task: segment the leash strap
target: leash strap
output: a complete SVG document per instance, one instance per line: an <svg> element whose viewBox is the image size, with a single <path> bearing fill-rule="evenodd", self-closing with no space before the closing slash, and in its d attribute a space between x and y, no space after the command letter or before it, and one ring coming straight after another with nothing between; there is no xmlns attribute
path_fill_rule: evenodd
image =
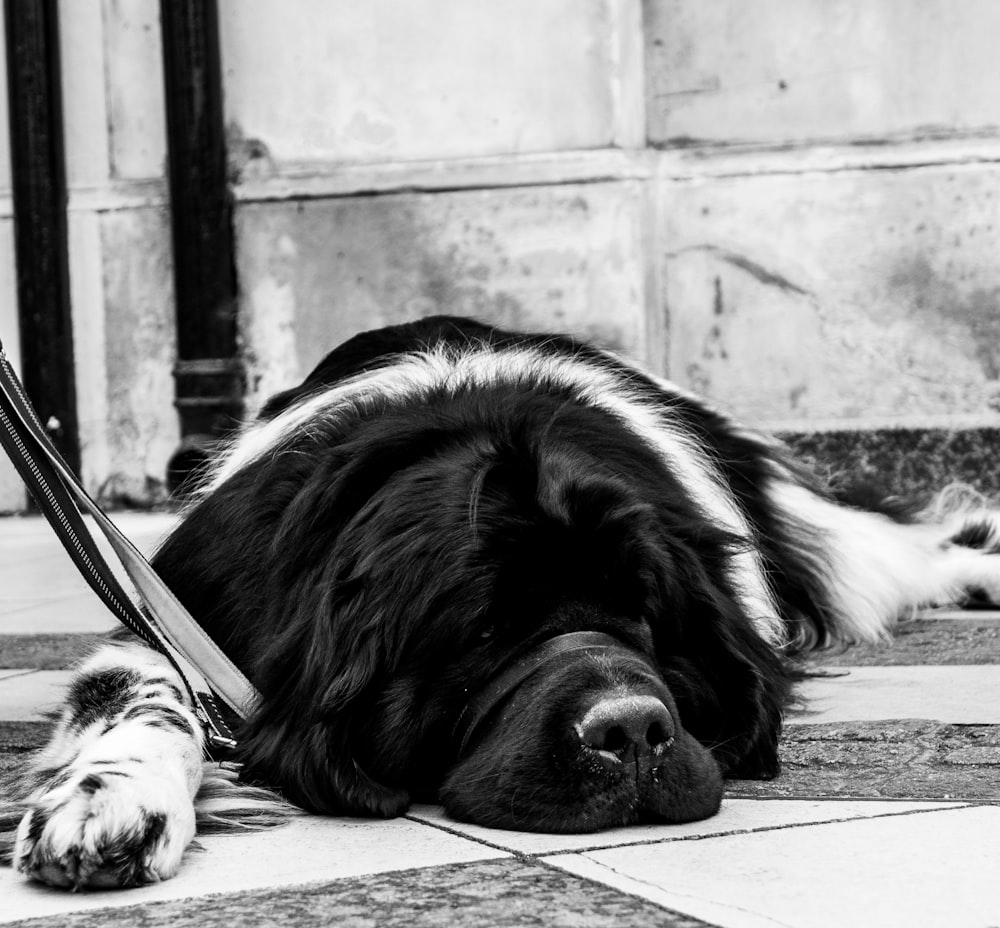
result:
<svg viewBox="0 0 1000 928"><path fill-rule="evenodd" d="M183 680L212 747L223 752L237 745L216 700L220 700L242 719L259 696L252 685L188 613L134 545L116 527L87 492L50 441L0 343L0 442L37 504L85 580L122 623L168 659ZM98 547L81 514L81 509L93 517L140 595L143 605L139 605L122 587Z"/></svg>
<svg viewBox="0 0 1000 928"><path fill-rule="evenodd" d="M562 655L582 651L606 652L610 650L625 651L633 654L637 653L617 639L602 632L569 632L554 637L545 641L489 680L464 707L456 722L453 739L458 743L458 757L462 756L474 735L492 712L507 696L544 666Z"/></svg>

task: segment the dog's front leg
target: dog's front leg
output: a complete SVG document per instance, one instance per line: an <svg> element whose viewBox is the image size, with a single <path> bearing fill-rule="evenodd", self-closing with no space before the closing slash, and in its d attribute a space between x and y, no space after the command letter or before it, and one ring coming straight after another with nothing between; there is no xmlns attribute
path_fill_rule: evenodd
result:
<svg viewBox="0 0 1000 928"><path fill-rule="evenodd" d="M14 858L17 869L33 879L55 886L77 889L86 886L131 886L173 877L195 832L194 797L201 783L203 734L179 677L165 658L140 644L103 646L79 668L72 680L67 700L49 744L33 759L28 809L18 828Z"/></svg>

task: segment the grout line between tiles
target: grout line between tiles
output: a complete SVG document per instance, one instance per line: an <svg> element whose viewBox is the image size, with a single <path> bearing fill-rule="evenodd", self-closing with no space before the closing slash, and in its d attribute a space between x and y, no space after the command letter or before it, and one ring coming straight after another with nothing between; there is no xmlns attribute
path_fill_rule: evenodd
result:
<svg viewBox="0 0 1000 928"><path fill-rule="evenodd" d="M412 814L408 813L402 817L407 820L434 828L454 836L466 839L492 849L502 851L522 860L534 859L534 855L512 849L463 832L456 828L449 827L438 822L428 821Z"/></svg>
<svg viewBox="0 0 1000 928"><path fill-rule="evenodd" d="M542 857L566 856L615 849L621 847L636 847L704 840L832 824L842 824L886 818L895 818L995 805L990 802L951 800L894 799L890 800L874 799L825 799L821 797L806 799L797 796L792 798L786 797L774 797L769 800L748 799L743 801L816 801L926 802L934 808L912 809L901 812L888 811L869 815L770 825L715 832L705 834L643 839L606 844L597 844L569 849L528 852L491 842L436 822L428 821L409 814L403 817L430 826L455 836L463 837L491 848L513 854L519 859L537 861Z"/></svg>
<svg viewBox="0 0 1000 928"><path fill-rule="evenodd" d="M886 812L863 816L779 824L729 830L704 834L640 840L624 843L596 845L575 849L558 850L545 852L545 856L551 857L578 854L586 854L597 851L613 850L619 847L634 847L718 839L739 835L745 835L834 824L847 824L884 818L898 818L910 815L928 814L976 807L979 803L946 801L947 805L936 803L934 808L922 809L913 809L902 812Z"/></svg>
<svg viewBox="0 0 1000 928"><path fill-rule="evenodd" d="M925 796L894 796L888 797L865 795L842 794L835 796L816 794L796 794L792 795L759 796L733 795L726 798L733 800L760 802L800 801L833 803L844 802L916 803L944 805L948 807L983 806L992 806L1000 804L1000 796L996 799L977 798L971 799ZM905 814L887 812L886 815L894 815ZM912 811L935 811L929 809Z"/></svg>
<svg viewBox="0 0 1000 928"><path fill-rule="evenodd" d="M15 668L7 668L10 670L16 671L0 677L0 683L1 683L14 679L19 679L31 675L40 673L39 668L27 668L23 669ZM1 718L0 718L0 722L9 721Z"/></svg>
<svg viewBox="0 0 1000 928"><path fill-rule="evenodd" d="M464 838L495 850L502 851L521 863L532 863L565 876L567 871L548 861L540 854L529 853L484 840L438 822L427 821L408 813L404 818L435 828L450 835ZM647 905L651 904L673 915L682 915L686 918L692 917L648 898L637 892L631 892L579 874L571 874L577 878L599 887L606 891L610 890L622 896L639 901ZM721 928L699 919L694 919L709 928ZM545 856L555 856L548 852Z"/></svg>
<svg viewBox="0 0 1000 928"><path fill-rule="evenodd" d="M619 886L610 887L624 895L657 905L665 911L697 921L712 928L725 928L719 923L706 921L699 916L692 915L688 912L642 895L639 891L630 892ZM645 887L657 894L665 892L662 887L654 883L620 871L612 866L587 856L587 861L593 866L612 874L619 879ZM749 916L758 924L763 920L780 928L798 928L798 926L785 922L741 906L728 903L715 903L708 900L714 906L721 905L730 912ZM671 895L702 905L706 902L705 898L674 890L670 890ZM610 885L592 877L585 877L578 874L573 874L580 878L605 887Z"/></svg>
<svg viewBox="0 0 1000 928"><path fill-rule="evenodd" d="M564 875L568 873L595 886L601 887L605 891L610 890L624 897L638 901L645 905L655 905L663 911L701 925L705 928L724 928L726 927L689 914L636 891L632 891L600 880L564 869L542 857L530 857L532 862L547 869ZM661 890L656 885L633 877L625 876L629 881L656 890ZM619 876L618 872L588 857L587 860L596 866L609 870ZM782 928L795 928L795 926L782 926Z"/></svg>

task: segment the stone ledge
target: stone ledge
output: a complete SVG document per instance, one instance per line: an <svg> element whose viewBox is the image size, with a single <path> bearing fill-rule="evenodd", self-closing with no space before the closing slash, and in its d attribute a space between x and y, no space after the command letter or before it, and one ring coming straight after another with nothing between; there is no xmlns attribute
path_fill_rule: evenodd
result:
<svg viewBox="0 0 1000 928"><path fill-rule="evenodd" d="M835 484L847 485L856 480L870 483L891 494L925 504L939 491L955 483L965 484L994 499L1000 499L1000 426L973 428L905 428L849 429L826 431L779 432L778 436L784 440L798 457L810 464Z"/></svg>
<svg viewBox="0 0 1000 928"><path fill-rule="evenodd" d="M731 781L726 795L743 798L781 798L953 800L995 803L1000 795L1000 726L941 724L925 720L889 720L879 721L787 726L781 744L782 774L773 781Z"/></svg>
<svg viewBox="0 0 1000 928"><path fill-rule="evenodd" d="M55 634L43 633L39 634L13 634L0 636L2 651L0 655L0 669L29 668L40 670L58 670L69 669L84 658L103 642L108 640L104 633Z"/></svg>
<svg viewBox="0 0 1000 928"><path fill-rule="evenodd" d="M815 656L815 663L820 666L891 666L1000 664L1000 623L994 618L980 619L975 611L969 611L961 618L934 619L925 618L904 622L897 626L893 640L882 644L858 644L845 649L820 652Z"/></svg>

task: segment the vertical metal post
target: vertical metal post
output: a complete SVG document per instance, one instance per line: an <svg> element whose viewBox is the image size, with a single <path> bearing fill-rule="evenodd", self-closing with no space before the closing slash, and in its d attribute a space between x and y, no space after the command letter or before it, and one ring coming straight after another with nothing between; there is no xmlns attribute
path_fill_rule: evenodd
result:
<svg viewBox="0 0 1000 928"><path fill-rule="evenodd" d="M175 398L180 417L183 443L172 465L174 484L191 462L196 464L201 447L233 426L242 412L244 381L237 348L236 293L232 221L232 200L227 181L218 15L216 0L160 0L164 58L169 172L177 310L178 361L175 370Z"/></svg>
<svg viewBox="0 0 1000 928"><path fill-rule="evenodd" d="M73 338L69 286L67 223L67 195L64 156L58 18L58 0L4 0L5 17L16 268L21 350L21 369L24 386L56 446L73 469L79 472L80 455L75 383Z"/></svg>

